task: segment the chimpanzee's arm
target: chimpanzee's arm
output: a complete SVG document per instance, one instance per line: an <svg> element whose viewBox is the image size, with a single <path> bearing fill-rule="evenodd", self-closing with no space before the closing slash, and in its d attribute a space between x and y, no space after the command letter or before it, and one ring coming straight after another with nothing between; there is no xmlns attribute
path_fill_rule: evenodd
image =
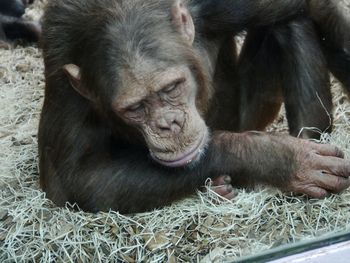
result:
<svg viewBox="0 0 350 263"><path fill-rule="evenodd" d="M211 34L235 33L252 26L256 27L270 25L288 20L305 13L307 9L307 5L305 0L203 0L196 0L193 4L197 7L196 10L195 18L197 31Z"/></svg>
<svg viewBox="0 0 350 263"><path fill-rule="evenodd" d="M77 202L84 210L93 211L114 209L124 213L139 212L163 206L194 193L196 189L204 185L206 178L210 177L214 179L219 175L224 174L231 175L233 186L252 186L258 184L268 184L279 188L283 190L303 193L320 198L325 196L330 192L340 192L349 186L350 182L347 178L350 174L350 163L342 159L343 155L336 147L315 144L287 136L280 136L257 132L238 134L226 132L215 132L206 155L194 168L173 169L163 167L153 162L149 157L146 149L127 147L116 149L116 154L112 155L93 154L84 157L79 160L68 160L61 165L55 176L61 176L49 182L52 183L58 180L64 183L52 187L62 187L67 197L66 201ZM62 196L50 196L50 191L46 189L49 195L54 201Z"/></svg>
<svg viewBox="0 0 350 263"><path fill-rule="evenodd" d="M318 144L284 135L277 135L260 132L249 132L238 134L223 132L214 133L213 141L218 145L213 148L210 159L205 162L210 164L210 168L220 174L228 172L232 178L232 184L235 186L253 186L257 184L265 184L277 187L282 190L307 194L314 197L319 198L326 196L328 192L338 192L343 190L350 185L348 178L350 175L350 162L344 159L344 154L336 147L329 145ZM224 170L228 168L233 169L230 171Z"/></svg>
<svg viewBox="0 0 350 263"><path fill-rule="evenodd" d="M82 209L90 211L95 211L113 209L122 213L126 213L141 212L161 207L194 193L199 188L204 185L206 178L206 174L199 174L198 170L174 169L163 167L153 162L149 156L147 151L131 147L130 149L120 149L118 155L111 158L101 155L92 155L85 158L75 169L71 171L71 175L66 177L67 186L71 192L70 200L79 204Z"/></svg>

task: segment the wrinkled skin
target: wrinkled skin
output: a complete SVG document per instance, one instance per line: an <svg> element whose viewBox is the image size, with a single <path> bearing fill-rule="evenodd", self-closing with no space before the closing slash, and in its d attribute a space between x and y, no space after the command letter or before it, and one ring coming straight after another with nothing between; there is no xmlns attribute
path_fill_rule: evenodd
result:
<svg viewBox="0 0 350 263"><path fill-rule="evenodd" d="M325 145L316 144L308 141L304 141L295 144L295 138L288 138L288 145L294 145L294 150L296 154L296 159L300 160L300 163L291 181L285 186L285 190L298 193L303 193L316 198L324 198L331 193L335 193L343 190L349 187L349 179L350 169L349 162L344 160L344 153L336 147Z"/></svg>

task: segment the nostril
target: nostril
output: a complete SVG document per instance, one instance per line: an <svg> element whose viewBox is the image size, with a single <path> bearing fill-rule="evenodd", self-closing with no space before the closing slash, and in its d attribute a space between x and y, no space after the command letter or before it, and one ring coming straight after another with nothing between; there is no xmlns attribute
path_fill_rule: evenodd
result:
<svg viewBox="0 0 350 263"><path fill-rule="evenodd" d="M160 127L159 125L158 129L163 132L166 132L171 130L171 127Z"/></svg>
<svg viewBox="0 0 350 263"><path fill-rule="evenodd" d="M181 132L183 124L182 121L182 116L177 113L173 112L169 112L165 114L163 114L156 119L154 124L155 124L159 132L164 133L170 133L177 134Z"/></svg>
<svg viewBox="0 0 350 263"><path fill-rule="evenodd" d="M175 134L177 134L181 132L181 128L175 121L171 126L171 131Z"/></svg>
<svg viewBox="0 0 350 263"><path fill-rule="evenodd" d="M162 125L158 124L157 127L159 131L163 133L167 133L172 132L170 133L178 134L181 130L181 128L176 121L174 121L171 123L166 125Z"/></svg>
<svg viewBox="0 0 350 263"><path fill-rule="evenodd" d="M174 116L174 118L168 120L168 125L172 133L177 134L181 131L181 127L179 123L175 117L177 116Z"/></svg>
<svg viewBox="0 0 350 263"><path fill-rule="evenodd" d="M164 119L162 120L158 120L157 125L156 125L159 130L163 131L167 131L171 130L171 125L169 125Z"/></svg>

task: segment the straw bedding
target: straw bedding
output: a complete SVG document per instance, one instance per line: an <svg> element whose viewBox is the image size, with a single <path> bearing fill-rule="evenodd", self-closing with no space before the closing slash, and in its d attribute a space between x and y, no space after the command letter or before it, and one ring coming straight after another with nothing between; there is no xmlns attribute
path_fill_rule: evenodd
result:
<svg viewBox="0 0 350 263"><path fill-rule="evenodd" d="M124 216L114 212L93 214L72 211L71 207L57 208L38 187L37 126L43 99L44 78L41 53L35 46L17 47L9 49L0 49L0 251L0 262L168 262L218 262L256 253L274 247L334 231L347 229L350 225L350 191L321 200L312 200L305 197L285 195L276 190L263 188L250 193L242 190L234 200L224 202L212 192L201 193L168 207L148 213ZM332 136L324 135L323 139L341 147L348 155L350 151L350 104L338 83L334 80L333 87L335 106L335 130ZM39 1L27 11L27 16L37 19L40 17L44 3ZM285 130L285 119L282 114L270 129Z"/></svg>

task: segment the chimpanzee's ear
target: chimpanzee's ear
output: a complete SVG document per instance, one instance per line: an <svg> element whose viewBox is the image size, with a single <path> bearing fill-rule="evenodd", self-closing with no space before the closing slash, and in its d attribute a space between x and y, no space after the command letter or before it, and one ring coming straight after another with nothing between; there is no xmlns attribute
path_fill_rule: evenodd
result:
<svg viewBox="0 0 350 263"><path fill-rule="evenodd" d="M171 9L172 22L178 31L185 39L191 45L192 45L195 37L195 29L194 25L193 20L189 11L186 7L182 0L175 0L175 1Z"/></svg>
<svg viewBox="0 0 350 263"><path fill-rule="evenodd" d="M73 64L67 64L63 66L64 71L66 74L69 80L72 87L81 95L89 100L93 100L91 96L87 90L85 89L81 83L81 74L80 69L77 65Z"/></svg>

